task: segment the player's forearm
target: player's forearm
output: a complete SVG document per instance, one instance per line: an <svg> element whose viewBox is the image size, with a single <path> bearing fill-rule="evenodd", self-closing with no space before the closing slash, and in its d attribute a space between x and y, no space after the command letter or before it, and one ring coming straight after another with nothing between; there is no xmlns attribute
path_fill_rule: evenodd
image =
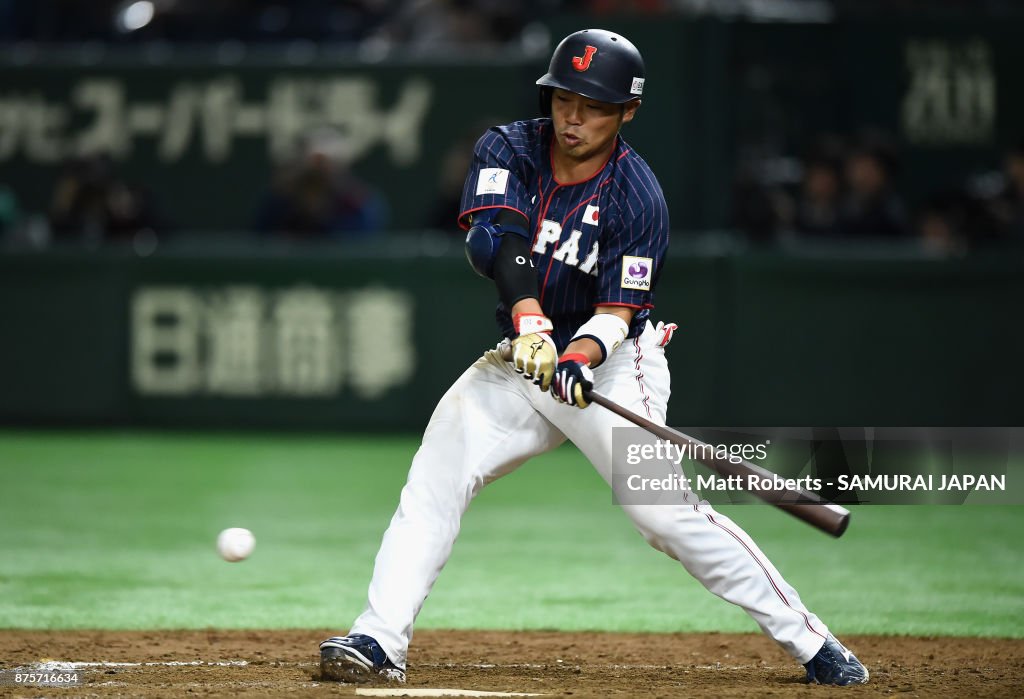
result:
<svg viewBox="0 0 1024 699"><path fill-rule="evenodd" d="M606 358L601 346L596 340L589 337L576 337L566 348L563 354L581 354L587 357L589 367L595 367L601 364ZM635 311L631 307L617 306L598 306L595 310L595 316L606 314L614 316L622 321L624 325L621 336L614 337L614 332L609 335L607 332L601 334L609 336L605 338L605 343L610 346L605 349L612 351L624 337ZM576 334L584 334L589 323Z"/></svg>
<svg viewBox="0 0 1024 699"><path fill-rule="evenodd" d="M602 363L602 353L600 348L597 343L588 338L581 338L572 342L564 349L563 356L571 354L582 354L588 358L588 366L595 367Z"/></svg>
<svg viewBox="0 0 1024 699"><path fill-rule="evenodd" d="M513 316L521 314L535 314L544 315L544 313L539 302L536 298L524 298L515 303L511 310Z"/></svg>

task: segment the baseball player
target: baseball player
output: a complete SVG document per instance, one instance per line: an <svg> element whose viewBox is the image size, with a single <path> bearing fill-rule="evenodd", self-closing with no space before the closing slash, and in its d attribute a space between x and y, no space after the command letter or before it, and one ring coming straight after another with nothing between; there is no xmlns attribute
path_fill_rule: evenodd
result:
<svg viewBox="0 0 1024 699"><path fill-rule="evenodd" d="M322 675L355 682L381 678L403 682L414 621L452 549L463 514L473 497L486 485L569 439L580 449L607 483L612 483L612 428L630 424L610 411L587 407L586 391L596 384L611 400L664 425L670 378L664 350L676 326L651 323L650 313L668 242L669 221L662 189L646 163L619 135L620 127L635 119L644 89L644 65L638 50L624 36L593 28L569 35L554 50L548 73L539 78L541 118L491 128L479 139L465 184L459 222L467 232L467 255L475 271L493 280L500 300L496 319L513 358L510 364L496 350L485 353L449 388L432 415L376 559L366 607L347 634L320 643ZM713 593L745 609L761 628L807 669L807 681L841 685L867 682L868 671L805 605L744 531L689 492L678 505L622 507L647 542L678 561Z"/></svg>

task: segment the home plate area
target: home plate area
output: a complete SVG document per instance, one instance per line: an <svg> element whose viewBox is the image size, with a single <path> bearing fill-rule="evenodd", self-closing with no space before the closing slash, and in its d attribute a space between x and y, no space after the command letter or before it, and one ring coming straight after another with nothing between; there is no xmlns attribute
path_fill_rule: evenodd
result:
<svg viewBox="0 0 1024 699"><path fill-rule="evenodd" d="M0 631L0 696L129 696L152 697L172 695L315 696L561 696L584 697L627 696L806 697L839 690L803 684L804 670L765 637L753 634L657 634L477 631L418 631L410 651L407 684L352 685L320 680L316 644L339 629L273 631ZM841 636L872 671L869 685L844 689L859 696L933 696L1020 697L1024 672L1024 639ZM13 680L17 676L52 674L61 671L78 673L78 686L33 686Z"/></svg>

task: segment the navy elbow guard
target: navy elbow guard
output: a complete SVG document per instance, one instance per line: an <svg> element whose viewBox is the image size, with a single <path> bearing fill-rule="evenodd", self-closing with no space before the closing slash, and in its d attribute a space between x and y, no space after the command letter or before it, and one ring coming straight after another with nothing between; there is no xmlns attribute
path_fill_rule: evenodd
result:
<svg viewBox="0 0 1024 699"><path fill-rule="evenodd" d="M496 210L490 209L473 215L472 225L467 232L465 243L465 254L471 266L480 276L494 280L494 267L503 235L510 233L519 235L525 239L527 235L525 223L527 219L517 212L505 209Z"/></svg>
<svg viewBox="0 0 1024 699"><path fill-rule="evenodd" d="M494 279L494 264L501 241L502 231L488 220L473 224L468 230L465 241L465 253L468 261L476 273L483 277L490 279Z"/></svg>

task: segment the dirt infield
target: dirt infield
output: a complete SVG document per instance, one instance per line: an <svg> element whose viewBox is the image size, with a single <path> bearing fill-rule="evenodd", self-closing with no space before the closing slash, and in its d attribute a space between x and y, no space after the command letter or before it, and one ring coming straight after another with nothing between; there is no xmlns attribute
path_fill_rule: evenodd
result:
<svg viewBox="0 0 1024 699"><path fill-rule="evenodd" d="M1024 640L885 637L864 636L843 638L871 670L871 684L857 688L829 688L803 685L803 670L768 639L757 635L701 634L656 635L595 633L419 631L410 652L408 689L441 688L581 697L625 696L810 697L841 692L859 696L1024 697ZM355 695L355 686L319 681L316 646L328 631L206 631L178 632L48 632L0 631L0 695L23 696L298 696ZM10 684L15 669L56 672L76 668L84 684L73 688L37 687Z"/></svg>

